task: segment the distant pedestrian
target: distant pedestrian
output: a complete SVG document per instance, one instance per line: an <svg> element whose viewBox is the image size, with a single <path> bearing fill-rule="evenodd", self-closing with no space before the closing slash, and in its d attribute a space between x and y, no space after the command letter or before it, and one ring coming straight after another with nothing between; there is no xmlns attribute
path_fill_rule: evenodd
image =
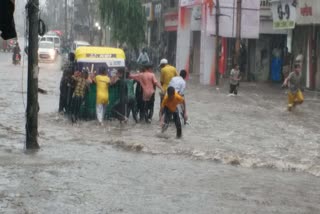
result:
<svg viewBox="0 0 320 214"><path fill-rule="evenodd" d="M141 65L145 65L150 63L150 59L147 52L146 48L143 48L142 51L139 56L137 60L137 63Z"/></svg>
<svg viewBox="0 0 320 214"><path fill-rule="evenodd" d="M231 93L228 95L236 95L238 94L238 90L240 81L241 80L240 75L239 65L237 63L231 71L230 74L230 89L229 93Z"/></svg>
<svg viewBox="0 0 320 214"><path fill-rule="evenodd" d="M295 64L299 64L302 69L304 59L303 52L301 49L299 53L296 57L295 60Z"/></svg>
<svg viewBox="0 0 320 214"><path fill-rule="evenodd" d="M299 64L295 64L294 69L294 71L290 73L288 77L285 80L283 84L283 86L287 86L289 87L288 100L288 111L292 111L292 108L296 106L297 105L302 104L304 101L304 97L302 92L301 83L302 74L301 73L301 65Z"/></svg>

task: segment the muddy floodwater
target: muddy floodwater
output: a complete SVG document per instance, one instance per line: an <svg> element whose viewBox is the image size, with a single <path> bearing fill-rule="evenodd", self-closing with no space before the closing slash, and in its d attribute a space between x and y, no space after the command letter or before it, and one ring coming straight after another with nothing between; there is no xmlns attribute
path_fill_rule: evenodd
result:
<svg viewBox="0 0 320 214"><path fill-rule="evenodd" d="M58 114L59 83L61 75L59 63L53 64L40 64L39 86L48 91L47 95L39 95L40 110L39 117L39 141L42 149L35 153L24 153L24 109L26 101L26 67L10 65L11 55L0 53L0 112L0 213L37 214L50 213L136 213L162 213L204 214L219 213L320 213L320 115L318 111L320 107L319 93L306 91L306 102L292 113L286 111L286 91L277 86L260 83L241 83L239 97L227 97L227 80L219 88L201 86L196 83L197 77L193 75L188 84L186 96L190 124L183 128L183 139L176 140L173 126L164 134L160 134L157 113L151 125L135 124L131 121L126 126L114 121L100 128L95 121L83 122L73 125L63 116ZM155 113L160 103L157 99Z"/></svg>

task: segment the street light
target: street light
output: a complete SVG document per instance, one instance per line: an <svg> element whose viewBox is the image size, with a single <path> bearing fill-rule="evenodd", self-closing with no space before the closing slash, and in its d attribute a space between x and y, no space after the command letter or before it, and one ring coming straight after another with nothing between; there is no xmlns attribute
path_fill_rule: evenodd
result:
<svg viewBox="0 0 320 214"><path fill-rule="evenodd" d="M96 22L95 25L97 28L100 26L98 22Z"/></svg>

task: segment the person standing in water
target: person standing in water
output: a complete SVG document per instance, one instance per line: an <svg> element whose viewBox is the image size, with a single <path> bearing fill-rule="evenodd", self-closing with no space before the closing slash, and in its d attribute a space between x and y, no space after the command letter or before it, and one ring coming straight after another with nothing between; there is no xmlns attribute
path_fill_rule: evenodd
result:
<svg viewBox="0 0 320 214"><path fill-rule="evenodd" d="M228 95L237 95L238 93L239 85L240 79L241 81L240 74L239 66L237 63L231 71L230 74L230 89L229 93L231 93Z"/></svg>
<svg viewBox="0 0 320 214"><path fill-rule="evenodd" d="M136 74L132 74L131 73L130 78L139 82L142 88L143 92L143 103L144 101L143 116L148 124L149 123L151 122L150 114L149 116L148 112L148 105L150 100L151 100L155 93L155 86L158 87L163 93L163 90L160 84L157 80L154 73L152 71L152 65L145 65L143 71L144 69L144 72Z"/></svg>
<svg viewBox="0 0 320 214"><path fill-rule="evenodd" d="M105 113L107 105L109 102L109 85L112 83L110 79L107 75L106 68L104 67L103 66L100 70L99 75L96 76L94 80L94 81L96 84L97 88L96 107L96 111L97 119L101 126L102 124L103 126L103 122L105 115Z"/></svg>
<svg viewBox="0 0 320 214"><path fill-rule="evenodd" d="M292 111L292 108L296 106L297 105L302 104L304 101L304 97L302 92L301 83L302 74L301 73L301 65L299 64L295 64L294 69L294 71L290 73L288 77L285 80L283 84L284 87L287 86L289 87L288 100L288 111Z"/></svg>
<svg viewBox="0 0 320 214"><path fill-rule="evenodd" d="M87 87L88 87L87 81L88 77L88 72L76 72L72 77L75 81L76 83L75 88L72 99L71 106L71 119L74 124L79 118L81 105L82 105Z"/></svg>
<svg viewBox="0 0 320 214"><path fill-rule="evenodd" d="M142 65L150 63L150 61L146 48L143 48L142 51L139 56L137 60L138 65L139 64L143 64Z"/></svg>
<svg viewBox="0 0 320 214"><path fill-rule="evenodd" d="M162 132L163 132L168 128L170 120L173 117L176 127L176 134L177 138L181 138L182 134L182 130L180 117L177 108L178 105L181 104L183 105L183 114L185 121L187 120L186 107L185 103L184 98L175 91L174 87L170 86L169 86L167 90L167 93L163 100L161 104L161 110L160 108L161 115L164 115L164 123L161 124L162 128Z"/></svg>

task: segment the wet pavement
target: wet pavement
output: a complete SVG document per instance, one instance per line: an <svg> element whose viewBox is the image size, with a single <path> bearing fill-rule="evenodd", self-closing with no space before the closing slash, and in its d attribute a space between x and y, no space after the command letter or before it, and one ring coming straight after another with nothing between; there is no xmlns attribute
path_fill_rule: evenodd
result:
<svg viewBox="0 0 320 214"><path fill-rule="evenodd" d="M242 83L238 97L227 97L227 82L218 88L198 86L195 76L190 82L186 93L190 124L183 128L183 140L175 139L174 127L161 135L156 115L151 125L129 123L121 126L118 122L107 123L104 127L98 127L95 121L83 122L73 125L65 118L57 113L58 104L60 72L58 64L40 64L39 87L49 91L47 95L39 94L40 110L39 133L40 151L33 154L24 154L24 105L26 97L26 72L22 72L23 68L11 65L10 55L0 53L0 78L2 85L0 100L0 195L0 213L320 213L320 187L319 124L320 114L316 112L320 106L320 102L317 92L306 92L306 102L292 113L286 111L285 91L274 85L251 83Z"/></svg>

